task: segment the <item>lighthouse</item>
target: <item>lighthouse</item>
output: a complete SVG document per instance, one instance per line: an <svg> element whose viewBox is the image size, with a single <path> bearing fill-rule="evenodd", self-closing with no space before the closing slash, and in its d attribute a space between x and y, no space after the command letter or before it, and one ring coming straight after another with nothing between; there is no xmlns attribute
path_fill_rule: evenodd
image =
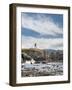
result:
<svg viewBox="0 0 72 90"><path fill-rule="evenodd" d="M37 48L37 44L35 42L34 47L35 48Z"/></svg>

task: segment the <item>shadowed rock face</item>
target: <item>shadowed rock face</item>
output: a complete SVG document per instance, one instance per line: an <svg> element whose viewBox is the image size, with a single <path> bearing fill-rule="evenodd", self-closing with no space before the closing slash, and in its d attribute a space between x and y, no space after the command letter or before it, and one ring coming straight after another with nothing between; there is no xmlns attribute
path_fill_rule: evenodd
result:
<svg viewBox="0 0 72 90"><path fill-rule="evenodd" d="M25 60L29 60L34 59L36 61L41 61L45 60L43 56L43 50L37 49L23 49L22 52L22 58L25 62Z"/></svg>
<svg viewBox="0 0 72 90"><path fill-rule="evenodd" d="M22 53L22 61L24 64L27 60L28 61L34 62L35 60L35 63L40 62L42 62L46 60L42 57L33 55L34 56L30 56L25 53Z"/></svg>
<svg viewBox="0 0 72 90"><path fill-rule="evenodd" d="M45 62L43 61L48 62L63 62L63 51L61 50L52 50L44 49L46 50L35 48L32 48L28 49L22 49L22 57L23 63L25 60L29 60L33 59L37 62Z"/></svg>

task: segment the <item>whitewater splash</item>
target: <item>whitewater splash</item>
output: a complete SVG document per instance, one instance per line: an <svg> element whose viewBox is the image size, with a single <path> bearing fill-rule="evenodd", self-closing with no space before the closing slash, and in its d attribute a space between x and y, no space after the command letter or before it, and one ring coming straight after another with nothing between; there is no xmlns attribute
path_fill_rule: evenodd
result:
<svg viewBox="0 0 72 90"><path fill-rule="evenodd" d="M63 63L61 62L49 62L51 63L42 64L44 63L33 64L29 64L23 63L21 66L21 76L24 77L29 77L42 76L52 76L63 75Z"/></svg>

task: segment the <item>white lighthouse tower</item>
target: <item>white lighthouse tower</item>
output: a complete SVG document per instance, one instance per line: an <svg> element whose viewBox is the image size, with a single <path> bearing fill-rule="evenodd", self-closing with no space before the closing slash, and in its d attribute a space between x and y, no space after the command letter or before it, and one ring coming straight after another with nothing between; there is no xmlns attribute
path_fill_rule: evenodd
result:
<svg viewBox="0 0 72 90"><path fill-rule="evenodd" d="M35 42L34 47L35 48L37 48L37 44Z"/></svg>

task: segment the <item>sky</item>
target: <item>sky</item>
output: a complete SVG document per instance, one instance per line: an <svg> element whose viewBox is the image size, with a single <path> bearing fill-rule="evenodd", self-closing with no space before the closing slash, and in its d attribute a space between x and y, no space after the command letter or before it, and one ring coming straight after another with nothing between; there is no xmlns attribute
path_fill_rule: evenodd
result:
<svg viewBox="0 0 72 90"><path fill-rule="evenodd" d="M62 14L58 14L42 13L34 13L22 12L21 15L21 28L22 44L22 48L34 48L34 44L36 43L37 44L37 48L43 49L47 49L62 50L63 48L63 16Z"/></svg>

